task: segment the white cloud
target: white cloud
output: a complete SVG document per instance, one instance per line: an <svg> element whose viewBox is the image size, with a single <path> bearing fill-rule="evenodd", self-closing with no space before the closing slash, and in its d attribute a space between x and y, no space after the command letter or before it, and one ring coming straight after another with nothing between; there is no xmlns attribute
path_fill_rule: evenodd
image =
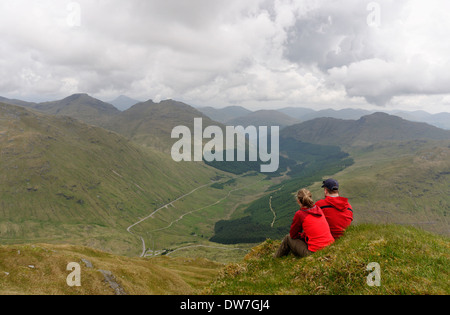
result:
<svg viewBox="0 0 450 315"><path fill-rule="evenodd" d="M158 99L173 98L199 105L222 106L240 104L255 108L301 105L332 107L387 105L407 106L405 101L417 96L435 111L449 110L450 80L450 21L446 16L450 9L450 3L445 0L427 2L419 0L380 0L380 27L374 28L367 25L367 2L356 0L245 0L188 0L128 0L77 0L74 6L67 6L73 1L30 0L0 1L0 95L28 99L62 98L72 93L85 92L106 100L122 94L141 99L152 98ZM78 12L79 7L79 27L74 26Z"/></svg>

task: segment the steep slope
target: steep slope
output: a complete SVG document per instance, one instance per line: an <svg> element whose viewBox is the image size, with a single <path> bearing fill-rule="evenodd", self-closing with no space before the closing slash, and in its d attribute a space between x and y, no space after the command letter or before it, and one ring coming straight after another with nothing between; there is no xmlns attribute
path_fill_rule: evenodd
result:
<svg viewBox="0 0 450 315"><path fill-rule="evenodd" d="M149 209L155 209L199 186L207 183L218 174L205 165L176 163L163 154L149 149L144 149L134 144L116 133L82 123L72 118L46 115L10 105L0 104L0 179L2 183L0 187L0 239L5 243L32 241L59 242L70 242L125 253L136 252L140 245L133 236L126 232L126 228L143 216L148 215Z"/></svg>
<svg viewBox="0 0 450 315"><path fill-rule="evenodd" d="M391 140L435 139L440 140L450 139L450 131L440 129L436 127L423 123L413 122L407 121L399 117L390 115L383 113L377 113L367 116L365 116L358 120L344 120L329 118L319 118L289 127L283 130L283 135L302 141L321 144L352 146L358 145L365 146L382 141Z"/></svg>
<svg viewBox="0 0 450 315"><path fill-rule="evenodd" d="M171 100L166 100L159 103L155 103L150 100L146 102L138 103L122 112L112 105L101 101L86 94L74 94L60 101L48 102L36 104L32 103L27 104L17 101L22 106L29 107L37 111L47 114L72 117L88 124L114 131L139 144L159 150L170 154L170 148L176 141L171 138L171 133L174 127L179 126L186 126L193 130L194 118L203 118L204 127L221 125L187 104ZM117 101L121 102L126 101L128 105L135 101L124 97L119 97ZM13 102L9 100L8 104Z"/></svg>
<svg viewBox="0 0 450 315"><path fill-rule="evenodd" d="M121 112L112 105L101 101L86 94L74 94L62 100L51 102L40 103L33 107L35 109L42 112L53 115L62 115L69 116L90 124L99 126L112 117L119 114Z"/></svg>
<svg viewBox="0 0 450 315"><path fill-rule="evenodd" d="M449 278L450 242L448 238L431 234L414 228L391 225L360 225L351 227L343 237L330 246L304 259L300 259L290 256L279 259L272 258L281 241L268 241L257 247L240 263L228 265L221 273L220 277L203 292L214 295L377 295L422 295L433 294L446 295L450 294ZM367 278L375 279L368 267L372 262L380 265L380 286L368 286Z"/></svg>

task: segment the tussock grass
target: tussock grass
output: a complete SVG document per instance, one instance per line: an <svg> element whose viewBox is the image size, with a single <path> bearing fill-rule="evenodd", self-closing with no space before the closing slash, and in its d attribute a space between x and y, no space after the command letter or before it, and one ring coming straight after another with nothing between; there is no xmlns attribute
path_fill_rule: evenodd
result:
<svg viewBox="0 0 450 315"><path fill-rule="evenodd" d="M99 270L106 270L111 272L117 282L126 294L135 295L175 295L196 294L216 276L222 265L203 259L192 259L163 257L152 259L129 258L110 254L85 247L64 245L39 245L0 246L0 295L7 295L11 294L18 295L112 295L116 292L105 282L105 278ZM66 271L67 265L72 262L80 263L81 269L81 287L68 287L66 280L71 271ZM92 268L88 268L83 260L87 260L92 263Z"/></svg>
<svg viewBox="0 0 450 315"><path fill-rule="evenodd" d="M220 275L204 293L216 295L227 294L248 295L358 295L375 295L432 294L445 295L450 293L449 278L450 239L413 228L391 225L358 225L350 228L344 237L329 247L309 257L302 259L291 256L279 259L272 258L281 241L268 240L255 248L241 263L228 265L221 271ZM381 286L369 286L366 281L370 273L366 268L373 261L381 266Z"/></svg>

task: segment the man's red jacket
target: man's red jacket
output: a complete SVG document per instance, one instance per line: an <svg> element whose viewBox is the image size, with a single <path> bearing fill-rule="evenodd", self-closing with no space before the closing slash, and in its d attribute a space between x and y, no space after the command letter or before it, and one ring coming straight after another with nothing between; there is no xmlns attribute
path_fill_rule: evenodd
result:
<svg viewBox="0 0 450 315"><path fill-rule="evenodd" d="M336 239L342 236L345 231L351 224L353 220L353 210L347 198L339 197L331 197L327 196L324 200L320 200L315 204L322 209L325 216L328 222L332 236Z"/></svg>
<svg viewBox="0 0 450 315"><path fill-rule="evenodd" d="M334 239L331 234L329 226L322 210L319 207L315 206L311 209L303 208L296 213L293 220L290 231L290 235L292 239L303 239L307 243L309 251L315 252L333 243Z"/></svg>

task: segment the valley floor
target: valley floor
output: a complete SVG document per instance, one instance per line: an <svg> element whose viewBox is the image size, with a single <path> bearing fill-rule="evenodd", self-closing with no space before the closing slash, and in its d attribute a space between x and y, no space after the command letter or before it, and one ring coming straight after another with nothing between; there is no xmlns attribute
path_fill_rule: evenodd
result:
<svg viewBox="0 0 450 315"><path fill-rule="evenodd" d="M246 205L263 194L267 194L266 190L272 183L262 175L252 174L248 174L224 179L220 181L198 187L185 195L154 211L148 216L129 226L128 231L140 239L143 246L141 257L152 257L163 255L190 257L201 257L217 261L228 262L242 259L251 247L251 244L244 244L229 246L210 242L209 240L214 234L214 223L220 220L227 219L235 215L239 215L240 210L244 209Z"/></svg>

